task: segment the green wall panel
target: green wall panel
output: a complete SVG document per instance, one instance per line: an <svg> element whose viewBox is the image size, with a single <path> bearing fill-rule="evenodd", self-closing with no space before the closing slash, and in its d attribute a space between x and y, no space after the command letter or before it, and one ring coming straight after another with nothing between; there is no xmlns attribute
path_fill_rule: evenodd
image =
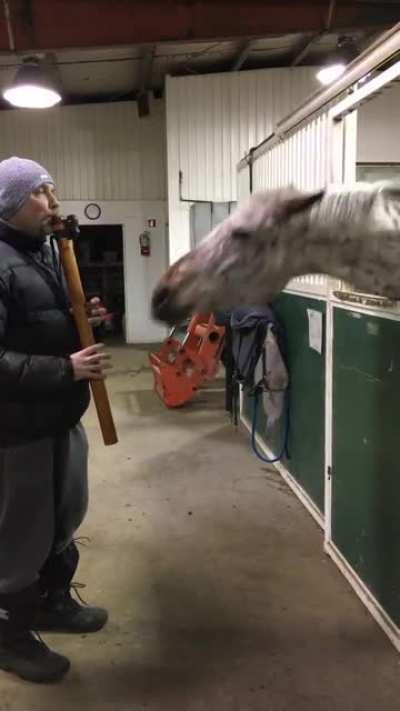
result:
<svg viewBox="0 0 400 711"><path fill-rule="evenodd" d="M274 305L277 314L285 328L288 348L288 361L291 381L290 404L289 460L283 460L284 465L309 495L322 513L324 506L324 458L325 424L324 402L325 394L325 357L309 347L309 333L307 309L312 309L322 312L325 317L325 302L313 299L283 293ZM277 452L282 441L282 423L277 424L266 436L266 418L261 412L258 418L257 432L273 451ZM251 421L253 400L245 397L244 406L244 413Z"/></svg>
<svg viewBox="0 0 400 711"><path fill-rule="evenodd" d="M369 316L337 308L334 312L333 445L333 486L332 535L334 543L392 618L399 624L400 614L400 323L388 319Z"/></svg>

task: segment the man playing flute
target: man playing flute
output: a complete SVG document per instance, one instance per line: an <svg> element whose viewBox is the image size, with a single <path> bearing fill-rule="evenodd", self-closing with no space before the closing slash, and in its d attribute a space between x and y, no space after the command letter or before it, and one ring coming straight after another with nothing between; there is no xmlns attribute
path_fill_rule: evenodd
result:
<svg viewBox="0 0 400 711"><path fill-rule="evenodd" d="M50 237L59 218L59 206L54 181L45 168L30 160L12 157L0 163L0 668L33 682L48 682L62 679L71 664L67 658L51 650L34 632L41 630L86 633L101 629L107 621L107 612L100 608L83 605L71 597L71 582L77 568L79 555L72 537L86 515L88 498L87 473L88 444L81 419L89 404L89 379L103 379L108 359L101 344L81 349L56 248ZM97 324L106 315L97 298L89 304L90 321Z"/></svg>

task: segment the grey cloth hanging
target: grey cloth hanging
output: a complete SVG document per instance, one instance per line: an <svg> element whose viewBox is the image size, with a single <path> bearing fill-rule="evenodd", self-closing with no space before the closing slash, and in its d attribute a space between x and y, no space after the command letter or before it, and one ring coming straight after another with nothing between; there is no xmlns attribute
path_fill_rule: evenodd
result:
<svg viewBox="0 0 400 711"><path fill-rule="evenodd" d="M262 397L263 407L267 420L267 429L273 426L282 417L285 406L285 392L289 385L289 374L280 349L274 330L273 324L271 322L267 327L267 332L264 343L264 348L261 354L255 369L254 378L256 387L262 387Z"/></svg>

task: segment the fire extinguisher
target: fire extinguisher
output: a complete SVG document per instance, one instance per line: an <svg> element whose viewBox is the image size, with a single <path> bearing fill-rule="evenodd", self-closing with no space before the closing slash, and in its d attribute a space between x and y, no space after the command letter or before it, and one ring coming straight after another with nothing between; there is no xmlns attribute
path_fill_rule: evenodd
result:
<svg viewBox="0 0 400 711"><path fill-rule="evenodd" d="M151 250L151 246L150 235L148 231L146 231L139 235L140 253L143 256L150 256Z"/></svg>

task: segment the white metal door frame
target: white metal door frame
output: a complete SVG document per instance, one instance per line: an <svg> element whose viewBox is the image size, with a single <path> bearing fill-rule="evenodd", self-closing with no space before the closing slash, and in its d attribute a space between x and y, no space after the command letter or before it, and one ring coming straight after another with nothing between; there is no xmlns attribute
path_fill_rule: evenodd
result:
<svg viewBox="0 0 400 711"><path fill-rule="evenodd" d="M339 286L338 280L329 277L326 307L325 367L325 485L324 490L325 494L324 505L325 520L324 541L326 547L332 540L332 486L333 444L333 358L334 326L333 322L335 301L333 293ZM357 111L355 110L338 119L334 108L329 113L329 126L328 133L330 146L329 160L330 182L351 184L355 182L356 176L357 130Z"/></svg>

